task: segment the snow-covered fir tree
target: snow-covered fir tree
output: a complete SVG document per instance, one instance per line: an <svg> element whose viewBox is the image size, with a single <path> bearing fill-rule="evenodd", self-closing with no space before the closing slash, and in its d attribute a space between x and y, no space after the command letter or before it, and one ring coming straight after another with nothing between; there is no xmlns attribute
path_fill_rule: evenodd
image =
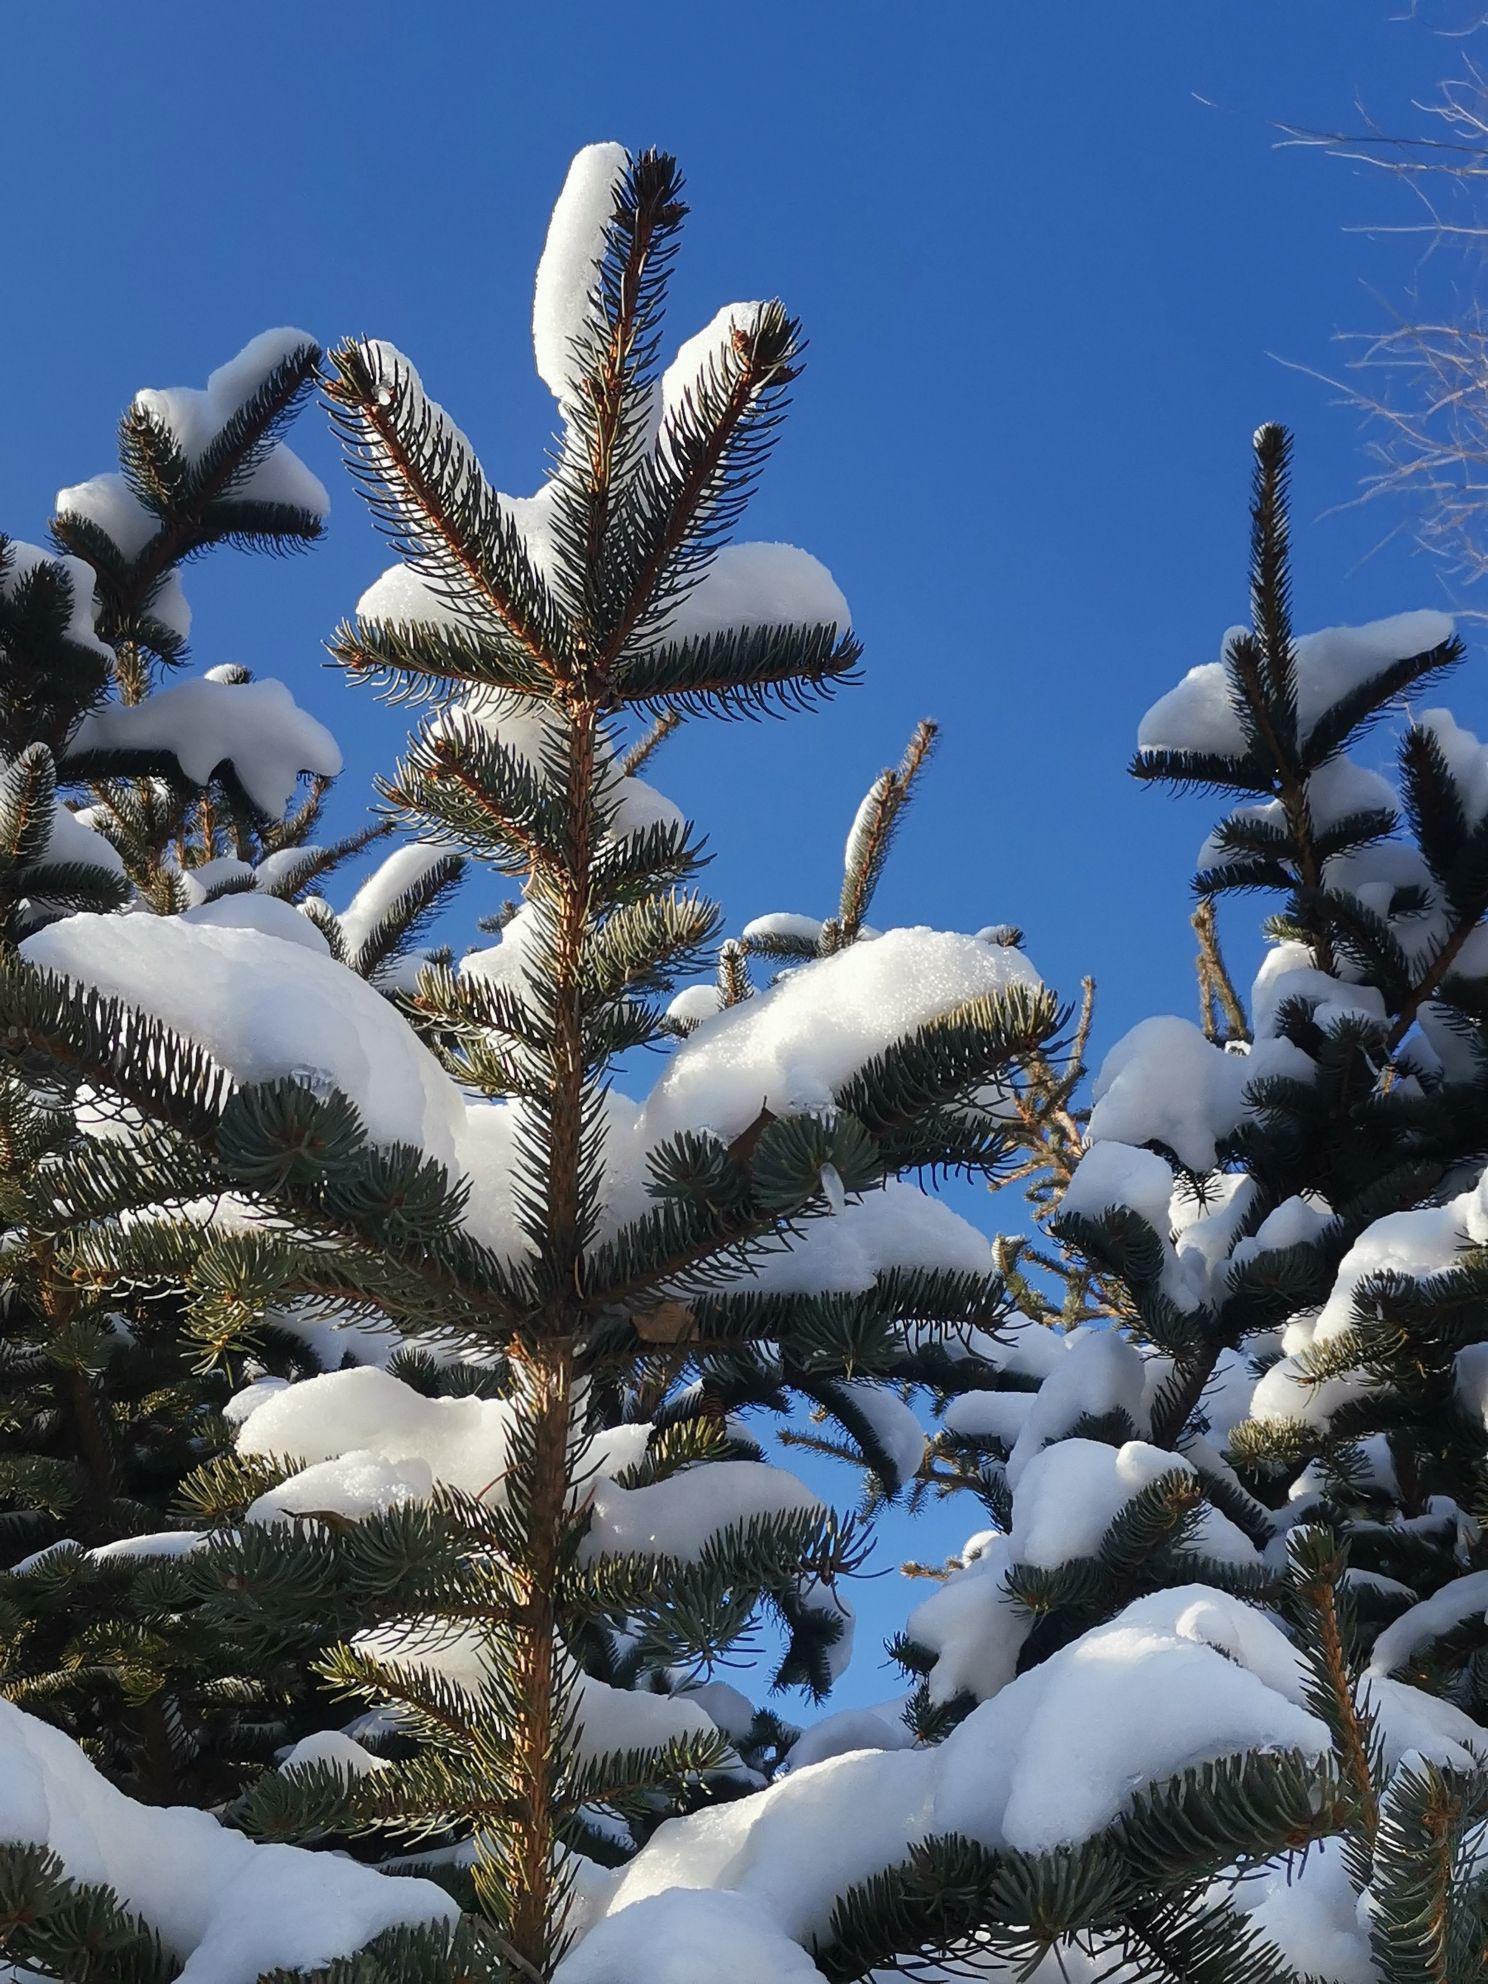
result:
<svg viewBox="0 0 1488 1984"><path fill-rule="evenodd" d="M278 550L312 541L321 533L326 493L279 437L314 382L320 350L302 333L269 332L214 376L205 391L141 392L120 424L120 470L60 492L47 550L13 541L0 545L0 747L4 754L5 968L14 968L14 943L81 908L231 920L245 888L283 895L328 852L304 846L326 787L341 765L335 742L278 681L254 681L236 664L187 675L185 561L227 543ZM82 1739L92 1757L145 1796L185 1795L172 1728L184 1653L169 1630L145 1630L132 1605L131 1536L156 1528L181 1479L227 1431L215 1412L231 1393L222 1375L198 1371L178 1301L82 1288L58 1260L69 1180L81 1154L78 1115L59 1092L29 1079L23 1056L9 1058L3 1088L6 1286L2 1325L5 1448L0 1467L6 1576L0 1580L0 1687ZM265 896L260 913L298 914Z"/></svg>
<svg viewBox="0 0 1488 1984"><path fill-rule="evenodd" d="M1292 631L1286 512L1288 437L1269 426L1256 435L1251 619L1143 719L1134 773L1239 797L1198 855L1201 1021L1145 1020L1106 1055L1083 1126L1084 1156L1044 1148L1049 1208L1088 1322L1070 1331L1020 1323L966 1348L942 1408L927 1475L935 1492L971 1491L988 1524L909 1620L899 1654L921 1678L910 1721L923 1728L1006 1697L1124 1624L1238 1616L1236 1598L1288 1625L1289 1693L1323 1718L1343 1796L1324 1850L1206 1896L1214 1939L1241 1938L1205 1978L1469 1979L1484 1963L1485 1888L1476 1874L1488 1809L1488 1711L1477 1654L1488 1638L1483 1546L1485 1428L1481 1381L1484 1111L1485 754L1443 709L1415 711L1400 737L1394 781L1349 756L1383 717L1463 659L1449 620L1434 612L1298 637ZM1217 898L1260 889L1283 896L1250 999L1237 992L1214 933ZM1171 1973L1139 1913L1091 1923L1091 1965L1123 1959L1135 1978ZM1078 1947L1057 1956L1083 1975Z"/></svg>
<svg viewBox="0 0 1488 1984"><path fill-rule="evenodd" d="M256 679L237 662L189 673L183 564L219 546L284 550L320 536L327 494L281 438L316 379L320 349L300 332L273 331L254 341L205 388L139 393L120 424L120 470L60 492L47 550L11 541L0 552L0 711L4 756L5 944L12 969L15 943L80 909L114 908L148 940L154 916L179 916L186 924L280 930L321 942L292 902L385 830L380 824L329 845L311 839L341 758L334 740L278 680ZM0 1688L70 1732L94 1760L137 1794L160 1801L222 1796L271 1753L259 1731L264 1687L235 1646L214 1646L151 1600L151 1562L136 1540L159 1529L187 1474L231 1440L222 1412L235 1387L228 1362L205 1360L175 1291L85 1284L63 1264L67 1226L152 1199L147 1148L106 1163L96 1138L120 1127L104 1095L82 1109L12 1056L3 1083L6 1283L0 1370L6 1438L0 1462ZM420 911L395 858L367 883L347 915L370 970L394 957ZM313 1348L284 1331L256 1348L282 1371L319 1370ZM324 905L310 905L333 936L341 924ZM424 877L447 888L458 862Z"/></svg>
<svg viewBox="0 0 1488 1984"><path fill-rule="evenodd" d="M1284 437L1259 434L1251 623L1147 717L1136 769L1240 795L1200 859L1202 894L1271 886L1285 895L1255 994L1242 1001L1202 911L1204 1022L1147 1021L1108 1055L1088 1110L1076 1093L1089 1001L1072 1040L1007 925L967 935L869 925L874 885L933 738L927 727L864 799L832 915L771 914L721 945L694 828L640 774L674 722L820 700L857 664L842 594L804 551L732 541L799 366L799 331L777 304L731 305L662 368L660 311L684 207L672 160L598 145L576 159L551 226L534 299L535 351L563 419L552 478L533 498L501 497L405 357L369 340L333 352L326 386L358 471L401 554L335 641L346 671L429 707L382 797L413 834L344 915L232 895L153 918L86 900L22 939L0 974L0 1022L17 1092L63 1125L45 1170L48 1271L96 1312L159 1292L204 1374L240 1384L221 1415L234 1437L127 1536L137 1623L166 1632L235 1705L238 1781L213 1810L143 1806L41 1716L0 1703L0 1949L25 1979L354 1984L453 1978L569 1984L791 1984L897 1976L1222 1984L1462 1984L1483 1974L1488 1763L1480 1677L1483 1388L1475 1361L1485 1056L1474 959L1488 897L1483 752L1441 714L1412 723L1396 790L1343 752L1395 699L1460 658L1440 615L1293 637L1287 568ZM837 1428L803 1437L868 1467L880 1491L971 1492L985 1513L961 1560L910 1617L899 1650L917 1680L903 1717L830 1715L799 1741L712 1669L771 1613L784 1650L777 1677L822 1695L848 1649L857 1537L760 1439L802 1404ZM942 1166L1023 1175L1064 1254L983 1239L918 1182ZM398 955L458 855L499 886L480 950ZM906 1398L941 1408L930 1453ZM285 1338L325 1369L274 1361Z"/></svg>
<svg viewBox="0 0 1488 1984"><path fill-rule="evenodd" d="M1009 943L913 929L857 942L879 855L865 844L848 861L858 900L837 947L748 998L724 957L727 1010L687 1035L639 1105L610 1085L616 1061L688 1030L663 1001L716 947L718 911L694 889L702 842L680 812L636 774L659 734L624 726L816 702L853 674L858 654L842 596L818 561L791 547L730 542L799 368L799 330L778 304L732 306L660 367L660 306L684 208L673 161L603 146L580 155L558 206L537 282L535 344L565 422L554 476L536 498L501 498L404 357L368 341L332 353L328 393L403 561L370 591L335 646L348 671L433 705L383 795L416 830L412 867L457 850L522 887L485 949L402 978L399 1006L286 928L167 919L77 915L30 938L3 994L15 1041L70 1100L128 1112L78 1170L132 1183L127 1207L98 1190L58 1235L68 1274L97 1289L172 1281L188 1290L188 1331L206 1363L236 1359L269 1319L352 1347L351 1367L292 1384L265 1374L228 1405L238 1451L188 1481L176 1526L132 1547L151 1554L151 1599L210 1646L252 1646L263 1670L313 1661L327 1687L366 1705L296 1744L224 1816L257 1836L341 1842L426 1878L364 1874L364 1933L433 1914L437 1924L355 1957L355 1976L443 1974L452 1908L426 1880L436 1874L467 1911L455 1945L474 1975L545 1976L599 1904L609 1875L672 1812L752 1791L784 1747L780 1723L705 1673L770 1611L783 1636L779 1678L823 1693L849 1647L856 1532L757 1446L748 1421L832 1386L852 1452L895 1489L924 1445L907 1411L872 1387L910 1325L996 1326L1003 1292L987 1242L904 1175L951 1162L994 1167L1018 1065L1054 1035L1056 1003ZM39 1829L17 1883L50 1926L19 1952L54 1964L80 1904L68 1886L109 1875ZM131 1865L111 1936L174 1935L177 1955L224 1939L206 1896L191 1928L168 1927L168 1895ZM324 1912L261 1909L234 1976L327 1950ZM303 1858L233 1836L252 1884ZM53 1739L27 1722L12 1740L46 1766Z"/></svg>

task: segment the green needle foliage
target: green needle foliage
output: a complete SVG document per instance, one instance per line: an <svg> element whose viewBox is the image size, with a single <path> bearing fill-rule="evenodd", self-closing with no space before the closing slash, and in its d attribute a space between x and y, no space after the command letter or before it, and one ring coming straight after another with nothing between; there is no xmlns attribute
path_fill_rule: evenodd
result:
<svg viewBox="0 0 1488 1984"><path fill-rule="evenodd" d="M10 1699L62 1726L116 1779L149 1800L220 1797L270 1746L271 1728L250 1729L255 1715L294 1678L245 1672L241 1649L208 1644L157 1599L158 1557L131 1555L131 1540L180 1520L174 1504L182 1478L224 1445L232 1368L204 1369L176 1291L83 1282L65 1257L79 1221L116 1219L166 1196L219 1189L215 1175L165 1130L130 1150L80 1137L76 1108L41 1081L12 1034L0 1087L0 1204L6 1263L0 1345L0 1683ZM0 541L0 947L5 971L16 972L16 943L75 911L179 912L254 888L283 898L305 889L369 837L328 848L310 842L330 780L320 776L282 818L254 803L229 755L199 784L182 769L180 727L152 721L151 690L186 660L179 577L182 563L223 545L281 551L319 536L319 515L257 494L281 434L315 383L320 353L312 342L290 340L217 408L222 418L186 453L158 395L141 395L120 426L121 473L62 493L50 554ZM96 745L97 718L110 710L138 716L128 747ZM230 698L251 678L238 667L220 671L207 693ZM280 1369L314 1368L314 1360L285 1338ZM161 1060L148 1086L164 1093L182 1062Z"/></svg>

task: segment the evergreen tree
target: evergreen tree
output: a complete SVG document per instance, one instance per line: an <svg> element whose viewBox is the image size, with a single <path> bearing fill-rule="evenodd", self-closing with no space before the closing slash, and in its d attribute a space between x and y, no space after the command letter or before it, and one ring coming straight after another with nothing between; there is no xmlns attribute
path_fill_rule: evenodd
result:
<svg viewBox="0 0 1488 1984"><path fill-rule="evenodd" d="M1347 1959L1385 1977L1469 1978L1481 1967L1483 1894L1456 1862L1485 1805L1482 1675L1484 1419L1479 1365L1484 1097L1483 784L1488 757L1444 710L1415 714L1398 744L1398 787L1344 755L1407 692L1444 674L1464 653L1443 615L1422 614L1294 637L1286 517L1288 437L1269 427L1257 433L1251 562L1252 623L1147 714L1133 770L1140 778L1221 790L1241 798L1201 850L1197 878L1201 1022L1146 1020L1107 1055L1086 1120L1087 1152L1061 1181L1055 1151L1042 1153L1067 1274L1098 1297L1105 1324L1050 1332L1031 1323L971 1347L944 1392L930 1469L934 1492L973 1491L991 1522L912 1617L898 1652L923 1678L913 1709L917 1727L943 1726L1148 1594L1196 1583L1287 1613L1317 1678L1312 1698L1332 1730L1349 1805L1343 1824L1343 1895L1371 1894L1377 1916ZM1405 1681L1450 1704L1464 1771L1386 1772L1379 1735ZM1223 894L1281 891L1248 1012L1219 949L1213 909ZM1238 1954L1215 1977L1249 1976ZM1132 1923L1108 1942L1125 1953Z"/></svg>
<svg viewBox="0 0 1488 1984"><path fill-rule="evenodd" d="M184 678L189 613L180 574L185 561L224 544L281 551L320 536L326 494L279 438L316 380L319 349L300 333L269 332L212 377L207 389L140 393L120 424L120 471L62 491L51 531L56 551L0 544L0 851L5 949L80 909L172 914L222 924L278 918L310 931L287 901L369 838L319 848L309 840L340 758L333 740L276 681L255 681L237 664ZM76 1110L12 1056L3 1081L6 1260L0 1513L6 1574L0 1581L0 1684L12 1699L59 1722L120 1780L148 1798L176 1798L219 1781L211 1733L224 1708L219 1678L242 1664L236 1649L213 1669L164 1617L146 1620L134 1593L142 1570L133 1539L158 1530L183 1477L225 1440L229 1373L201 1367L173 1293L83 1286L61 1261L70 1177L91 1152ZM119 1164L108 1178L91 1174L90 1216L137 1203L139 1183ZM100 1096L93 1126L106 1129L110 1105Z"/></svg>
<svg viewBox="0 0 1488 1984"><path fill-rule="evenodd" d="M885 1480L899 1478L871 1398L907 1324L995 1324L1004 1298L987 1243L901 1174L956 1163L990 1171L1006 1154L1007 1083L1058 1025L1054 1002L1010 945L916 930L858 940L880 852L854 855L841 943L685 1039L639 1109L609 1086L616 1061L677 1037L661 999L715 947L719 912L692 887L704 853L686 819L636 774L656 731L623 752L625 718L750 714L822 700L856 669L841 592L803 551L727 541L762 468L799 365L800 331L779 305L734 305L660 369L660 310L683 208L673 161L602 146L580 155L560 203L537 282L536 350L566 421L553 480L530 500L496 496L463 438L396 351L364 340L333 352L328 392L375 505L403 554L335 643L348 672L434 704L383 795L420 836L522 882L494 946L423 970L398 1012L311 950L171 919L134 947L114 920L79 917L30 941L3 994L17 1042L58 1080L123 1102L149 1126L149 1167L135 1146L129 1219L100 1189L118 1171L100 1146L80 1162L64 1246L68 1272L97 1285L183 1283L202 1358L230 1364L260 1341L267 1312L393 1331L417 1353L288 1385L261 1378L232 1406L239 1447L185 1486L202 1540L153 1564L149 1597L211 1645L252 1644L261 1673L314 1655L326 1683L372 1709L348 1730L311 1734L231 1809L235 1823L270 1837L411 1843L474 1912L493 1975L549 1975L607 1860L629 1855L668 1813L757 1785L785 1735L730 1688L696 1680L772 1611L786 1647L777 1678L823 1692L847 1648L856 1533L755 1446L735 1407L778 1413L827 1384ZM199 1202L226 1188L235 1214L203 1220Z"/></svg>

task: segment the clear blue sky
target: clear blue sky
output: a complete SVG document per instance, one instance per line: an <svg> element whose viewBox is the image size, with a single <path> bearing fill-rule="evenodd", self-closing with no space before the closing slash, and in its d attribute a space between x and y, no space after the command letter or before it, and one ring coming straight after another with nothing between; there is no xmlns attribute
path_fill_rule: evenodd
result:
<svg viewBox="0 0 1488 1984"><path fill-rule="evenodd" d="M58 486L110 466L116 415L138 385L192 383L268 324L381 335L403 347L473 438L497 487L535 488L554 408L531 367L529 313L533 267L569 155L597 137L680 154L694 210L672 312L679 338L731 299L779 294L805 319L812 351L791 424L749 521L749 534L804 543L834 569L867 647L866 684L823 714L775 725L697 726L670 746L657 779L712 831L715 884L736 923L767 909L831 907L843 833L863 786L925 713L946 725L945 748L880 898L876 919L963 928L1016 920L1046 977L1072 991L1087 970L1100 982L1103 1043L1150 1010L1192 1010L1187 878L1212 809L1137 789L1123 771L1142 710L1244 613L1247 441L1265 417L1296 427L1297 607L1301 627L1441 601L1440 579L1400 541L1366 558L1388 521L1378 512L1320 513L1352 492L1362 467L1356 425L1318 383L1276 362L1334 365L1333 335L1378 321L1366 282L1398 295L1408 258L1347 230L1395 213L1379 180L1313 153L1275 149L1273 123L1354 124L1356 97L1389 125L1454 67L1465 6L1382 0L1019 0L921 6L761 0L746 10L669 0L638 9L331 0L323 5L11 0L0 35L0 153L5 191L0 528L39 538ZM387 561L314 413L294 441L333 488L330 542L288 564L220 557L189 577L201 665L232 659L283 677L344 739L348 814L399 747L403 723L323 669L320 642ZM1453 699L1469 725L1488 724L1478 647ZM892 1625L898 1599L880 1585L865 1636ZM956 1521L914 1546L931 1556L958 1540ZM849 1699L883 1691L869 1657Z"/></svg>

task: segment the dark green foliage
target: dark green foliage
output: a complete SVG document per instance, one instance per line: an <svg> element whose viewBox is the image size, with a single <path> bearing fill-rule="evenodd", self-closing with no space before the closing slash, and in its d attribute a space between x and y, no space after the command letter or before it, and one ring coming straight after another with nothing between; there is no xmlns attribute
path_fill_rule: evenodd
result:
<svg viewBox="0 0 1488 1984"><path fill-rule="evenodd" d="M214 545L233 544L281 551L320 537L323 527L319 514L254 496L251 479L315 387L321 353L309 340L287 349L194 457L188 459L170 425L151 407L136 401L124 415L119 430L120 467L131 493L155 521L155 529L127 551L93 520L67 511L52 519L51 534L60 548L85 560L98 576L99 632L110 645L170 664L181 659L182 643L151 610L176 567Z"/></svg>
<svg viewBox="0 0 1488 1984"><path fill-rule="evenodd" d="M188 461L159 417L137 403L121 426L122 489L99 514L66 511L53 520L54 558L0 548L0 960L9 993L0 1096L0 1213L8 1268L0 1324L0 1683L9 1697L67 1730L112 1777L146 1799L219 1798L264 1766L291 1702L305 1694L301 1677L245 1664L243 1647L212 1640L167 1604L170 1559L93 1552L180 1527L179 1483L228 1441L219 1410L235 1386L248 1333L194 1328L166 1251L127 1276L97 1270L125 1215L150 1215L221 1189L223 1172L210 1148L229 1087L205 1054L108 1000L91 998L20 965L13 946L33 930L72 911L135 907L168 914L254 883L246 863L307 843L326 795L320 780L287 820L269 820L248 801L229 762L202 788L186 780L170 750L87 752L73 742L77 721L113 697L135 704L185 655L170 597L182 562L221 544L280 550L320 535L319 517L255 498L252 479L313 386L320 353L308 341L282 357ZM123 1144L78 1134L74 1086L86 1066L100 1077L99 1115L143 1117L152 1132ZM284 1373L316 1368L305 1348L263 1323L261 1298L252 1307L254 1349ZM300 889L367 841L365 834L279 871L278 892ZM93 841L59 817L84 782ZM230 872L193 896L186 873L227 855ZM96 517L124 518L132 494L140 525L121 546ZM239 668L223 676L223 695L249 677Z"/></svg>
<svg viewBox="0 0 1488 1984"><path fill-rule="evenodd" d="M181 1967L166 1955L154 1933L129 1912L109 1888L70 1881L55 1855L35 1847L0 1845L0 1958L28 1967L30 1973L66 1984L169 1984Z"/></svg>

